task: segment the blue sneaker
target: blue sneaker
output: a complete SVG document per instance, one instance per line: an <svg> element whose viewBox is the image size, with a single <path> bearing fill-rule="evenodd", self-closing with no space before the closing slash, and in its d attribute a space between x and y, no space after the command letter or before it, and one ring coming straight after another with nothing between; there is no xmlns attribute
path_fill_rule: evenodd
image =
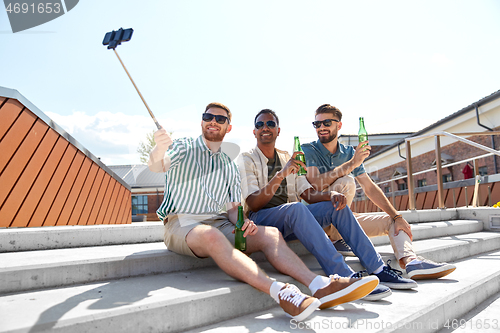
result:
<svg viewBox="0 0 500 333"><path fill-rule="evenodd" d="M374 275L378 277L380 281L380 283L390 288L395 289L408 289L415 288L418 286L416 282L410 279L404 278L401 276L402 272L398 270L394 269L389 266L390 260L389 260L387 265L385 265L380 273Z"/></svg>
<svg viewBox="0 0 500 333"><path fill-rule="evenodd" d="M363 298L362 297L363 300L372 301L376 301L382 299L391 295L392 293L391 289L385 285L379 284L372 292Z"/></svg>
<svg viewBox="0 0 500 333"><path fill-rule="evenodd" d="M376 288L369 294L362 298L362 300L372 301L376 301L382 299L391 295L392 293L391 289L389 287L379 284L378 284ZM365 269L364 271L360 271L353 274L351 277L361 278L362 277L368 275L367 271Z"/></svg>
<svg viewBox="0 0 500 333"><path fill-rule="evenodd" d="M334 246L337 251L338 252L344 256L355 256L350 246L342 239L334 243Z"/></svg>
<svg viewBox="0 0 500 333"><path fill-rule="evenodd" d="M456 269L456 265L445 263L437 263L428 259L420 257L412 261L406 265L406 271L409 277L413 279L436 279L448 275Z"/></svg>

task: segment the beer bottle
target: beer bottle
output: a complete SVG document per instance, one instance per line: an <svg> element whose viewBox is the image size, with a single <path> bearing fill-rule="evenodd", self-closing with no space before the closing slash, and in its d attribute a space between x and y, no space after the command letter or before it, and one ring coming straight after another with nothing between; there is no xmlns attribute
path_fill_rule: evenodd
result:
<svg viewBox="0 0 500 333"><path fill-rule="evenodd" d="M358 135L359 141L360 143L368 140L368 134L365 128L364 122L364 118L360 116L359 121L359 128ZM361 147L363 147L368 144L365 144Z"/></svg>
<svg viewBox="0 0 500 333"><path fill-rule="evenodd" d="M242 206L238 206L238 217L237 222L235 226L235 248L241 251L246 251L246 238L243 236L244 232L241 228L243 227L244 223L243 211L243 207Z"/></svg>
<svg viewBox="0 0 500 333"><path fill-rule="evenodd" d="M294 153L297 152L303 152L299 141L299 137L295 135L294 140ZM305 156L304 154L297 154L295 158L295 159L304 163L305 164L306 163ZM301 166L297 174L299 176L305 175L308 172Z"/></svg>

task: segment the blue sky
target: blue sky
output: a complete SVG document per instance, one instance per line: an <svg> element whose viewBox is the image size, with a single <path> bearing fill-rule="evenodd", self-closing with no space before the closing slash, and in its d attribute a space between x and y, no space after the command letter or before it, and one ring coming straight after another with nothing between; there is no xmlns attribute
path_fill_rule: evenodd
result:
<svg viewBox="0 0 500 333"><path fill-rule="evenodd" d="M73 10L52 21L24 32L12 34L5 10L0 8L0 86L17 90L108 165L139 163L137 145L155 126L113 52L101 44L105 33L122 27L135 29L132 40L121 45L117 50L159 122L177 137L199 135L201 114L206 104L216 101L226 104L233 112L233 131L225 138L246 150L256 146L252 132L254 115L262 108L272 108L280 117L281 133L276 146L291 151L294 136L299 135L302 142L315 140L315 133L311 123L315 109L326 102L336 106L344 113L342 134L357 133L358 117L364 116L367 130L372 133L417 131L500 89L500 1L491 0L389 1L255 1L183 0L171 1L81 0Z"/></svg>

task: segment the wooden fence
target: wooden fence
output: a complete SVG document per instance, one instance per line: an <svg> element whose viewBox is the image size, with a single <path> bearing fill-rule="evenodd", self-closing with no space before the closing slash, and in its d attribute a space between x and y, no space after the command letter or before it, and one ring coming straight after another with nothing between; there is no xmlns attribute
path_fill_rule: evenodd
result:
<svg viewBox="0 0 500 333"><path fill-rule="evenodd" d="M444 189L444 199L445 207L450 208L471 206L474 192L474 185L458 187ZM500 201L500 182L493 182L479 185L478 193L479 197L479 206L490 206L495 204ZM435 209L439 207L438 192L438 188L432 190L419 192L415 193L415 198L416 210L431 209ZM360 213L381 211L377 206L367 198L356 198L351 205L351 209L355 212ZM388 199L398 211L409 210L409 202L408 191L399 191L399 193L395 194L394 198L389 194Z"/></svg>

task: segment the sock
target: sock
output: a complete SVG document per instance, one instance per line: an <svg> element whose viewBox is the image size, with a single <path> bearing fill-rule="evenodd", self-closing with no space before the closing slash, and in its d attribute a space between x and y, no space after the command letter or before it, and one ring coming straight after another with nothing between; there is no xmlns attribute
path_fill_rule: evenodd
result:
<svg viewBox="0 0 500 333"><path fill-rule="evenodd" d="M330 282L330 278L324 276L318 275L313 280L308 287L313 295L317 292L316 291L327 286Z"/></svg>
<svg viewBox="0 0 500 333"><path fill-rule="evenodd" d="M382 272L384 265L382 265L374 271L373 274L377 274L381 272Z"/></svg>
<svg viewBox="0 0 500 333"><path fill-rule="evenodd" d="M412 265L421 263L422 261L416 258L412 260L406 264L406 266L411 264Z"/></svg>
<svg viewBox="0 0 500 333"><path fill-rule="evenodd" d="M270 289L270 295L279 305L279 300L278 295L279 291L285 286L285 284L281 282L274 281L271 286Z"/></svg>

